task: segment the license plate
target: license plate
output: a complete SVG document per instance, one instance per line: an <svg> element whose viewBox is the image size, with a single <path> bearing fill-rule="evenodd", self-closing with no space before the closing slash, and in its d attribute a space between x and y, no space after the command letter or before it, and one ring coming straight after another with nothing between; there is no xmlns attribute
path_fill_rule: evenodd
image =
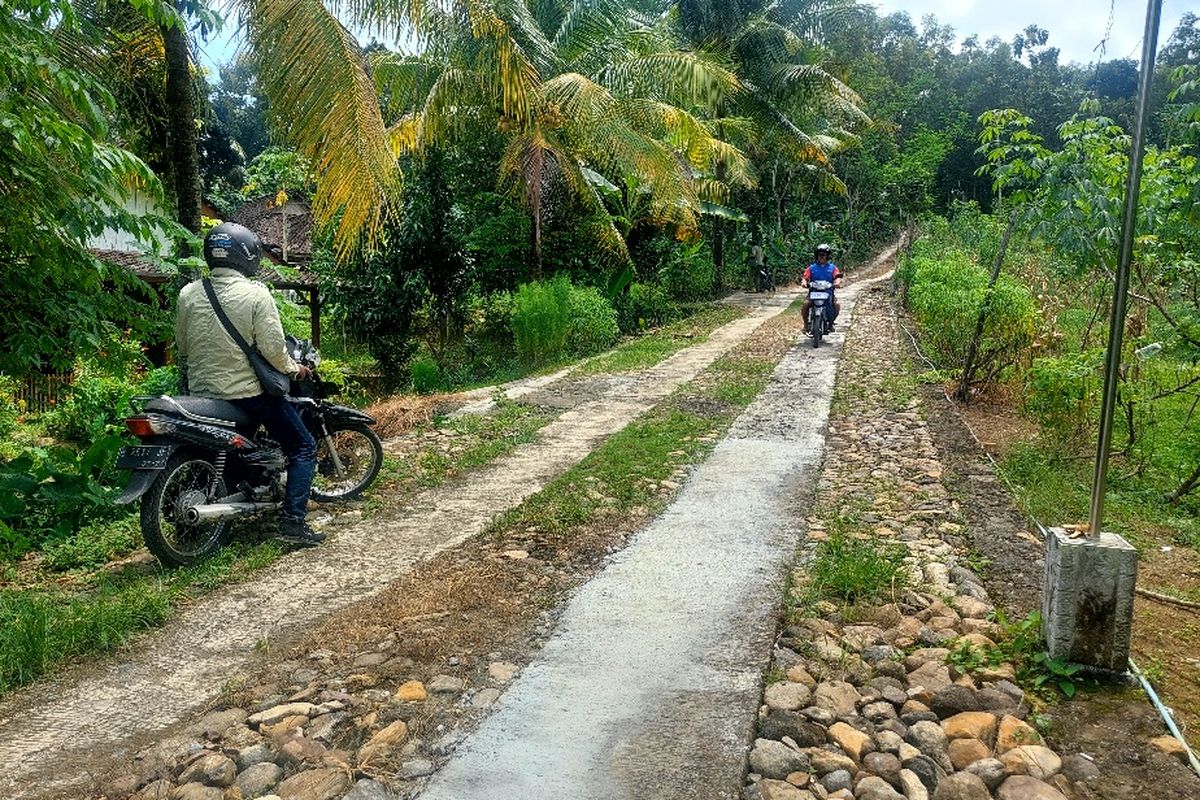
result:
<svg viewBox="0 0 1200 800"><path fill-rule="evenodd" d="M829 293L821 291L815 291L809 293L809 300L827 300L829 297Z"/></svg>
<svg viewBox="0 0 1200 800"><path fill-rule="evenodd" d="M118 469L139 470L160 470L165 467L169 458L175 447L168 445L141 445L123 447L119 450L116 465Z"/></svg>

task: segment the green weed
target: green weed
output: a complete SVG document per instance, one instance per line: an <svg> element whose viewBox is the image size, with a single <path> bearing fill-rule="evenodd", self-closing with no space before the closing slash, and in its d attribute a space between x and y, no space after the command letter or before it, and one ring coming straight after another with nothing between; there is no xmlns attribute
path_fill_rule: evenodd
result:
<svg viewBox="0 0 1200 800"><path fill-rule="evenodd" d="M818 544L813 560L807 567L812 589L821 597L848 603L857 601L883 598L907 584L907 574L903 562L907 550L899 543L854 538L834 529L828 539Z"/></svg>
<svg viewBox="0 0 1200 800"><path fill-rule="evenodd" d="M706 341L712 331L743 315L744 311L732 306L720 305L706 308L693 316L670 324L656 331L629 339L614 349L584 363L572 374L585 375L635 371L658 363L681 349Z"/></svg>

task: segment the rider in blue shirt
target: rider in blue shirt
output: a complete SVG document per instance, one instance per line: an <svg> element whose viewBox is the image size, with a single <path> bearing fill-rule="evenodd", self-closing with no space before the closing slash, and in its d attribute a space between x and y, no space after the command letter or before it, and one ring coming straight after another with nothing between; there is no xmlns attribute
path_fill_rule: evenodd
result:
<svg viewBox="0 0 1200 800"><path fill-rule="evenodd" d="M836 265L831 262L832 248L827 244L819 244L815 249L814 256L815 262L806 269L802 281L802 288L808 289L810 281L820 280L829 282L836 288L841 287L841 274ZM801 314L804 321L804 331L808 334L808 313L810 304L807 298L802 305ZM840 311L840 305L831 289L831 297L833 309L833 318L835 321Z"/></svg>

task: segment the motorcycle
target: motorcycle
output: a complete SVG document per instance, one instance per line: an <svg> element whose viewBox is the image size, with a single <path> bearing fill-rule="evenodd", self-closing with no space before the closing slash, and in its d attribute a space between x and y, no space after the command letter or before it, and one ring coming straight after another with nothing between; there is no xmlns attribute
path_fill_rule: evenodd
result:
<svg viewBox="0 0 1200 800"><path fill-rule="evenodd" d="M829 281L819 280L810 281L808 287L809 315L808 326L813 348L819 347L822 337L832 331L833 320L832 316L833 312L832 297L833 283Z"/></svg>
<svg viewBox="0 0 1200 800"><path fill-rule="evenodd" d="M758 292L776 292L776 287L768 267L764 264L758 268L756 279L757 287Z"/></svg>
<svg viewBox="0 0 1200 800"><path fill-rule="evenodd" d="M125 420L127 429L142 441L137 445L120 448L116 467L132 471L126 489L114 502L123 506L141 498L140 523L146 547L166 566L184 566L202 561L228 541L232 520L273 510L281 507L286 483L286 458L278 443L270 439L256 421L232 403L196 396L135 397L142 410ZM377 478L382 464L382 443L371 427L375 421L362 411L327 401L337 387L316 377L321 356L308 342L288 336L288 349L294 360L314 371L312 381L294 381L286 400L294 406L318 445L311 498L320 502L355 499Z"/></svg>

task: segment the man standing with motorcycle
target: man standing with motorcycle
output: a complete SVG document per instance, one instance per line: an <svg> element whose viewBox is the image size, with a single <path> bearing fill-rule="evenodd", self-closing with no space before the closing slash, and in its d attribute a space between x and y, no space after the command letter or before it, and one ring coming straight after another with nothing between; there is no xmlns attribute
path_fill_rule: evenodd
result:
<svg viewBox="0 0 1200 800"><path fill-rule="evenodd" d="M286 490L281 510L279 539L292 544L315 546L326 538L309 527L305 519L316 462L316 443L293 406L284 397L266 394L245 353L225 329L200 279L185 286L180 293L175 326L175 338L180 367L189 395L226 400L261 422L288 458ZM204 258L210 269L210 280L219 303L235 329L277 370L301 381L313 377L310 369L293 361L286 350L284 334L274 299L265 285L249 279L258 272L262 249L257 235L237 223L224 223L214 228L204 239Z"/></svg>
<svg viewBox="0 0 1200 800"><path fill-rule="evenodd" d="M802 288L807 289L810 282L819 280L831 283L835 289L841 287L842 281L840 270L831 262L832 252L832 246L822 243L815 248L814 257L815 262L806 269L801 282ZM801 311L804 322L804 333L809 333L808 311L811 303L806 299L802 305ZM840 312L840 305L835 294L832 298L833 317L830 323L830 328Z"/></svg>

